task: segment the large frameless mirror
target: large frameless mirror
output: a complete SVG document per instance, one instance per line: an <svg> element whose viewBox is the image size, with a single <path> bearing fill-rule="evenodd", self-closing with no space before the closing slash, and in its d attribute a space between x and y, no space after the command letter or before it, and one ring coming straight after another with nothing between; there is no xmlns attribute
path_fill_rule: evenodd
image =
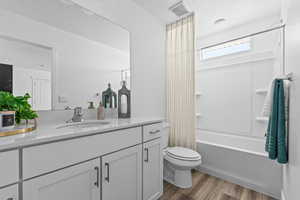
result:
<svg viewBox="0 0 300 200"><path fill-rule="evenodd" d="M122 81L126 81L127 88L130 88L130 35L128 31L106 19L68 0L1 0L0 5L0 90L10 92L18 96L27 93L31 96L30 102L34 110L52 110L79 107L87 108L92 101L96 107L102 99L102 92L106 90L109 84L116 93L121 87Z"/></svg>

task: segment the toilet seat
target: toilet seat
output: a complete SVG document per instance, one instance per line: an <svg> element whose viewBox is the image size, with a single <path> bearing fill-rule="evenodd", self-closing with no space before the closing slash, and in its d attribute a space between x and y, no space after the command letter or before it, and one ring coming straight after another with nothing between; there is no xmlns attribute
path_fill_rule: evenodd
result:
<svg viewBox="0 0 300 200"><path fill-rule="evenodd" d="M190 149L185 148L181 147L171 147L166 150L166 152L167 156L172 157L170 158L186 161L197 161L201 160L201 155L197 152Z"/></svg>

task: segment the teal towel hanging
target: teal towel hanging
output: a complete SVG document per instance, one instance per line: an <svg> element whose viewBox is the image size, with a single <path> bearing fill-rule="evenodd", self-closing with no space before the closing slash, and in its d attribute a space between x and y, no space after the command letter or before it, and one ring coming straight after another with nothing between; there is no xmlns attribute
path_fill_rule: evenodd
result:
<svg viewBox="0 0 300 200"><path fill-rule="evenodd" d="M277 159L278 163L284 164L288 162L286 136L286 124L285 105L284 88L284 84L283 80L279 79L276 79L274 85L273 99L272 110L271 114L269 118L269 122L267 132L266 144L265 148L269 155L269 158L273 160Z"/></svg>

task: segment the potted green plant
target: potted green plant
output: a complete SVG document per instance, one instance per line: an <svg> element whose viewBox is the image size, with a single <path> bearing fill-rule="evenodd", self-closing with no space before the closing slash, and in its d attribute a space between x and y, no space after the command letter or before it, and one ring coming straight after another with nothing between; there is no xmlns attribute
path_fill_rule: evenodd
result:
<svg viewBox="0 0 300 200"><path fill-rule="evenodd" d="M29 98L31 98L29 94L25 94L24 96L15 96L8 92L0 91L0 112L4 112L11 111L15 112L15 123L20 124L24 119L27 124L29 120L31 120L36 119L38 116L36 112L32 110L32 108L28 101Z"/></svg>

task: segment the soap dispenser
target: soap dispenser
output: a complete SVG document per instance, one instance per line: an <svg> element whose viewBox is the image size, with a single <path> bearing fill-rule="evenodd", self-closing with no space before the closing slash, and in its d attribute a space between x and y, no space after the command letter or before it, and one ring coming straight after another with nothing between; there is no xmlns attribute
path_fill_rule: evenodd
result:
<svg viewBox="0 0 300 200"><path fill-rule="evenodd" d="M98 107L97 110L97 120L104 120L105 118L105 112L104 107L102 103L103 102L100 102Z"/></svg>

